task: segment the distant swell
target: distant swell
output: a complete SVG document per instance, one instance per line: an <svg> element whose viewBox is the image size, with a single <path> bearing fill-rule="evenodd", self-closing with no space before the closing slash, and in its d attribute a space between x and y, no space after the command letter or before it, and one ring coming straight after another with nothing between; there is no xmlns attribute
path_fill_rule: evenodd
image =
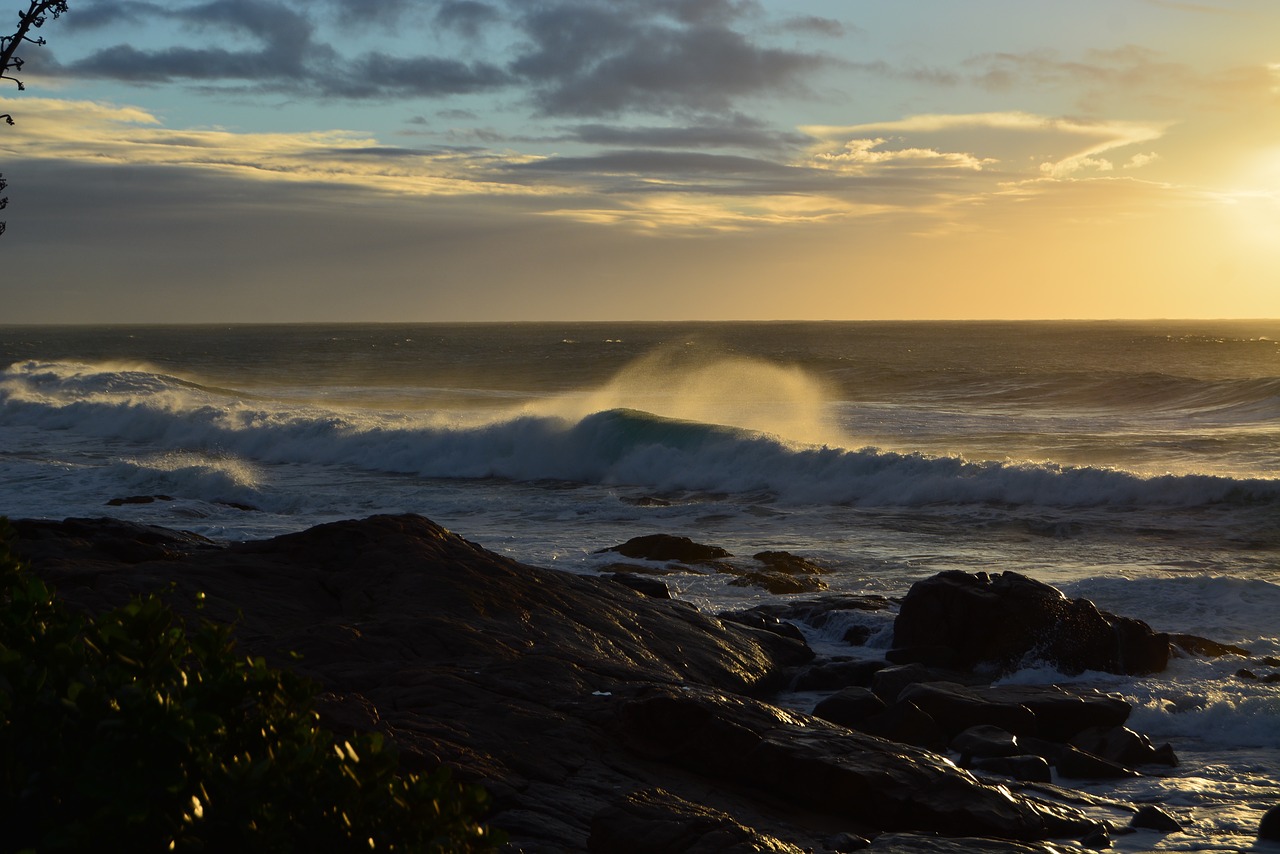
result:
<svg viewBox="0 0 1280 854"><path fill-rule="evenodd" d="M1204 475L1144 477L1116 470L1028 463L970 462L959 458L859 449L791 445L772 436L734 428L663 418L634 410L611 409L577 419L524 415L475 426L454 426L418 416L388 414L374 415L272 405L155 373L93 366L26 363L0 373L0 422L140 443L152 448L240 458L250 464L292 463L341 465L434 478L501 478L522 481L551 480L639 486L657 491L694 490L728 493L766 493L785 503L896 506L987 503L1052 507L1130 506L1191 507L1220 502L1278 502L1280 481Z"/></svg>

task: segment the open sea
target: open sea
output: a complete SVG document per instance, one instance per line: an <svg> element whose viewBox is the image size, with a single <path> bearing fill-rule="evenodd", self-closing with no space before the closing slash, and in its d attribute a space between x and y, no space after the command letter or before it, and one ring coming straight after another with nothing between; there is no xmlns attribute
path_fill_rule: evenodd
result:
<svg viewBox="0 0 1280 854"><path fill-rule="evenodd" d="M612 559L595 551L650 532L679 534L744 555L784 549L829 566L831 591L901 595L914 581L945 569L1022 572L1161 630L1201 634L1280 660L1280 321L1162 322L770 323L599 323L82 327L0 326L0 514L19 517L113 516L232 540L267 537L338 519L388 512L418 512L493 550L533 564L592 574ZM1083 788L1103 797L1163 804L1187 829L1167 837L1147 831L1115 838L1118 851L1280 851L1254 839L1263 810L1280 803L1280 683L1237 678L1242 659L1177 659L1166 673L1142 679L1089 673L1069 679L1034 664L1008 681L1084 683L1123 695L1136 707L1130 726L1173 744L1183 763L1165 775ZM677 595L711 611L757 605L771 594L728 584L729 576L678 574L666 578ZM889 646L891 616L859 613L873 631L868 655ZM833 651L845 624L808 632L815 647ZM107 506L109 499L165 495L152 503Z"/></svg>

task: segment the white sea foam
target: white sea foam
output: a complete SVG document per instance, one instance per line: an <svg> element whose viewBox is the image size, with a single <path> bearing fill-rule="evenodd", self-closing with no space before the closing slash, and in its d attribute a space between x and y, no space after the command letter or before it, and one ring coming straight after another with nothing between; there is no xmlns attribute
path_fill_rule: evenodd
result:
<svg viewBox="0 0 1280 854"><path fill-rule="evenodd" d="M1146 477L1109 469L1025 463L972 462L956 457L795 444L777 436L745 428L666 418L634 410L593 411L580 418L526 414L466 426L437 417L390 413L356 413L310 407L269 405L227 396L172 377L147 372L29 363L10 368L0 382L0 409L6 424L130 441L167 450L230 454L255 463L346 464L370 471L398 472L428 477L574 481L587 484L631 484L659 490L702 490L740 494L765 493L787 503L905 506L991 503L1052 507L1195 507L1217 501L1280 501L1280 481L1201 475Z"/></svg>

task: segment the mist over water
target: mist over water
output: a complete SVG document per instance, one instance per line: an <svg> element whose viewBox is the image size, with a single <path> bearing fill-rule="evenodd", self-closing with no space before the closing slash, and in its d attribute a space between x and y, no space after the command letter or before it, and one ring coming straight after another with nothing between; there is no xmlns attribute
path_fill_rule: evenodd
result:
<svg viewBox="0 0 1280 854"><path fill-rule="evenodd" d="M848 446L853 440L841 432L833 413L834 393L800 367L775 364L761 359L690 352L688 348L662 348L631 361L601 386L527 404L523 408L528 414L556 416L575 423L592 414L614 410L633 410L671 419L739 428L805 444Z"/></svg>

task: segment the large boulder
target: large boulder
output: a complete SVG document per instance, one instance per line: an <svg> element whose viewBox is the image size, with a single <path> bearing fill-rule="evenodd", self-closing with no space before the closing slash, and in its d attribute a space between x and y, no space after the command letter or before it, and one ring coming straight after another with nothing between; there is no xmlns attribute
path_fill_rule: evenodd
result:
<svg viewBox="0 0 1280 854"><path fill-rule="evenodd" d="M600 550L596 553L616 552L626 557L657 561L673 561L686 564L695 564L731 556L728 551L720 547L698 543L686 537L663 534L655 534L631 538L627 542Z"/></svg>
<svg viewBox="0 0 1280 854"><path fill-rule="evenodd" d="M849 730L742 697L686 687L682 690L656 687L641 690L619 707L614 725L621 741L646 759L668 763L728 785L748 785L774 800L842 819L858 826L891 830L919 830L951 836L990 836L1004 839L1031 840L1081 835L1094 831L1099 825L1072 808L1052 806L1011 794L1007 789L986 785L938 755Z"/></svg>
<svg viewBox="0 0 1280 854"><path fill-rule="evenodd" d="M70 603L91 610L122 603L135 593L157 591L194 617L232 622L242 649L312 676L325 692L316 706L325 723L341 731L378 730L400 748L402 761L416 770L449 764L465 779L482 782L494 796L493 822L524 852L610 850L621 833L694 850L818 850L836 827L869 838L886 829L1024 840L1081 835L1096 826L1082 814L981 783L940 757L753 700L785 687L813 654L802 641L770 630L717 619L677 601L653 598L613 581L530 567L487 551L418 516L404 515L336 523L268 540L220 547L196 537L106 520L18 523L14 549ZM621 794L660 790L667 795L618 802Z"/></svg>
<svg viewBox="0 0 1280 854"><path fill-rule="evenodd" d="M1149 674L1166 668L1170 649L1169 635L1155 632L1143 622L1102 612L1088 599L1069 599L1053 587L1014 572L994 574L947 571L914 584L903 601L894 624L894 647L923 650L932 655L941 648L953 652L955 665L1001 674L1035 662L1047 662L1068 675L1093 670L1124 674Z"/></svg>

